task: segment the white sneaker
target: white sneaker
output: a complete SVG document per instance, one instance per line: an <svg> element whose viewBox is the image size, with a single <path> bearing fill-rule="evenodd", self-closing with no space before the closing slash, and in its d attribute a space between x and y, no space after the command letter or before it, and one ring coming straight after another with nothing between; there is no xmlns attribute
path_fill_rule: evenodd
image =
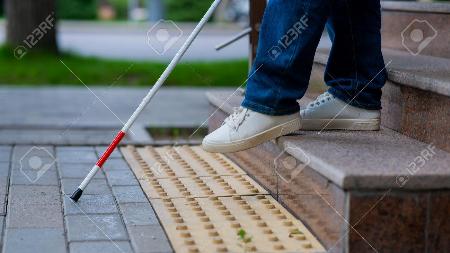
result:
<svg viewBox="0 0 450 253"><path fill-rule="evenodd" d="M380 110L368 110L359 108L348 104L329 93L326 92L321 95L313 102L308 105L308 107L300 112L301 118L302 130L380 130Z"/></svg>
<svg viewBox="0 0 450 253"><path fill-rule="evenodd" d="M210 152L219 152L221 153L236 152L254 147L266 141L291 133L300 129L300 118L298 113L284 116L272 116L259 113L243 107L236 108L235 112L226 119L221 127L216 130L205 137L202 144L204 150Z"/></svg>

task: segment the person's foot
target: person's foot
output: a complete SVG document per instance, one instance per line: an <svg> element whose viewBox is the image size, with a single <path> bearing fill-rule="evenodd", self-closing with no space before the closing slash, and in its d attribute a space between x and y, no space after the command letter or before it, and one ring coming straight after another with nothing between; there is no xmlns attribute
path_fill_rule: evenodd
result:
<svg viewBox="0 0 450 253"><path fill-rule="evenodd" d="M259 113L246 108L240 107L224 121L223 125L219 128L205 137L202 144L203 150L210 152L217 152L221 153L236 152L254 147L266 141L291 133L300 129L300 118L298 113L284 116L272 116Z"/></svg>
<svg viewBox="0 0 450 253"><path fill-rule="evenodd" d="M300 111L301 118L302 130L380 130L380 110L368 110L352 106L339 99L327 92L325 93L321 95L313 102L308 105L307 108Z"/></svg>

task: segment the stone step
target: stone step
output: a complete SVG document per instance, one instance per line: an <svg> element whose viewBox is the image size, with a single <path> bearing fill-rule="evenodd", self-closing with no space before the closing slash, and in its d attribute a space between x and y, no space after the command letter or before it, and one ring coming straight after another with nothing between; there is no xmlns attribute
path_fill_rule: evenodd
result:
<svg viewBox="0 0 450 253"><path fill-rule="evenodd" d="M428 143L432 143L438 147L450 152L450 116L450 59L428 56L413 56L408 53L396 50L384 49L384 55L386 63L390 63L387 68L388 74L388 81L383 89L382 106L382 124L386 127L418 140ZM311 83L318 84L323 84L323 75L328 58L329 50L323 48L318 50L315 57L313 74L311 77Z"/></svg>
<svg viewBox="0 0 450 253"><path fill-rule="evenodd" d="M295 134L267 142L253 149L227 155L260 183L273 195L310 227L329 252L444 252L449 249L446 243L450 238L450 234L442 228L450 226L447 216L450 206L450 154L432 145L418 141L386 128L376 132L357 132L329 131L320 133L312 131L301 131ZM226 93L208 93L207 95L214 110L220 108L210 119L209 124L210 130L217 128L234 107L239 105L243 96Z"/></svg>
<svg viewBox="0 0 450 253"><path fill-rule="evenodd" d="M382 24L383 48L388 48L397 50L401 50L408 53L450 58L450 49L447 44L450 38L450 26L448 26L450 19L450 4L446 3L424 3L397 1L382 1L382 8L383 12L382 19Z"/></svg>

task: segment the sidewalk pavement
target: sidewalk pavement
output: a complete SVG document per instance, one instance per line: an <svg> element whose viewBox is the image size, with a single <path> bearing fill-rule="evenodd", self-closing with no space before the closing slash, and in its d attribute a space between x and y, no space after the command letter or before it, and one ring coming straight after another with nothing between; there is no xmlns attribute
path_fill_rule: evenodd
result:
<svg viewBox="0 0 450 253"><path fill-rule="evenodd" d="M62 253L117 252L121 253L136 252L172 252L170 244L150 204L146 198L133 174L119 152L115 152L105 166L105 170L100 172L88 187L79 203L74 203L69 197L72 191L76 188L105 147L80 146L74 147L48 146L0 146L0 235L3 234L0 244L3 248L3 253Z"/></svg>
<svg viewBox="0 0 450 253"><path fill-rule="evenodd" d="M148 89L104 88L92 88L92 94L87 88L23 88L1 87L0 92L0 173L0 253L62 253L66 252L77 253L110 253L114 252L123 253L134 252L138 253L173 252L170 244L149 202L146 198L133 173L117 150L88 187L78 203L72 202L68 197L86 175L106 146L98 146L111 141L112 133L118 130L133 111ZM162 127L196 127L207 120L210 115L204 89L186 88L165 88L158 94L139 120L134 130L141 129L131 141L139 141L142 135L147 135L147 144L152 138L145 133L145 127L153 126Z"/></svg>
<svg viewBox="0 0 450 253"><path fill-rule="evenodd" d="M90 91L85 87L72 87L24 88L0 87L0 144L29 144L90 145L109 144L113 135L120 129L147 93L149 88L122 88L92 87ZM207 121L210 114L205 92L213 89L189 88L162 88L137 121L127 141L135 143L152 141L145 128L158 127L196 128Z"/></svg>

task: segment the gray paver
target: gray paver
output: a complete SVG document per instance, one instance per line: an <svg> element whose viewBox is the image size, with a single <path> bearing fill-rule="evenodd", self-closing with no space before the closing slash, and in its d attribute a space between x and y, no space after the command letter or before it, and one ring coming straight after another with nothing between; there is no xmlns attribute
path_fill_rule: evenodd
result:
<svg viewBox="0 0 450 253"><path fill-rule="evenodd" d="M4 225L5 218L4 216L0 216L0 249L2 249L2 241L3 237Z"/></svg>
<svg viewBox="0 0 450 253"><path fill-rule="evenodd" d="M19 166L20 161L23 161L23 165L28 164L29 158L36 156L40 158L43 163L53 162L56 157L55 156L54 150L52 146L42 145L19 145L14 147L13 152L12 161L17 164L13 167L15 168L19 168L18 164Z"/></svg>
<svg viewBox="0 0 450 253"><path fill-rule="evenodd" d="M105 240L111 239L112 240L124 240L128 239L127 233L120 217L116 214L110 214L106 215L70 215L65 217L66 221L68 239L70 242L75 241L82 241Z"/></svg>
<svg viewBox="0 0 450 253"><path fill-rule="evenodd" d="M121 185L139 185L139 184L132 171L130 170L113 170L109 171L105 171L106 176L110 185L112 186Z"/></svg>
<svg viewBox="0 0 450 253"><path fill-rule="evenodd" d="M149 203L125 203L120 205L120 209L122 213L123 218L126 225L158 225L159 223L158 218L157 220L156 214Z"/></svg>
<svg viewBox="0 0 450 253"><path fill-rule="evenodd" d="M32 167L30 164L29 160L23 159L25 160L13 161L11 165L12 170L32 170L36 171L43 170L49 171L47 170L56 170L56 160L50 157L39 157L39 162L40 166L38 167Z"/></svg>
<svg viewBox="0 0 450 253"><path fill-rule="evenodd" d="M2 216L6 214L6 195L2 194L0 194L0 216Z"/></svg>
<svg viewBox="0 0 450 253"><path fill-rule="evenodd" d="M129 170L129 167L126 161L121 158L112 158L107 161L103 167L105 171L114 170Z"/></svg>
<svg viewBox="0 0 450 253"><path fill-rule="evenodd" d="M0 195L2 195L6 194L8 185L9 171L9 163L4 162L0 162Z"/></svg>
<svg viewBox="0 0 450 253"><path fill-rule="evenodd" d="M10 184L15 185L52 185L57 186L59 185L56 170L51 170L51 169L44 171L45 170L39 171L27 169L25 170L12 170Z"/></svg>
<svg viewBox="0 0 450 253"><path fill-rule="evenodd" d="M8 162L0 162L0 175L4 177L5 176L7 176L10 168L10 163Z"/></svg>
<svg viewBox="0 0 450 253"><path fill-rule="evenodd" d="M85 242L74 242L70 243L69 248L71 253L133 253L130 242L120 241L87 241Z"/></svg>
<svg viewBox="0 0 450 253"><path fill-rule="evenodd" d="M59 194L59 187L55 186L39 186L17 185L12 185L10 188L10 193L8 197L7 227L12 228L61 228L63 227L61 202Z"/></svg>
<svg viewBox="0 0 450 253"><path fill-rule="evenodd" d="M93 164L81 163L65 163L63 164L58 164L58 168L60 173L60 177L63 178L77 178L81 179L85 178L88 173L92 168ZM104 174L100 172L98 172L95 176L94 178L104 178Z"/></svg>
<svg viewBox="0 0 450 253"><path fill-rule="evenodd" d="M144 226L129 226L128 230L130 234L132 244L137 253L142 253L168 252L172 252L172 249L162 228L158 225L148 225Z"/></svg>
<svg viewBox="0 0 450 253"><path fill-rule="evenodd" d="M84 87L55 87L33 88L22 88L0 87L0 97L4 98L3 103L9 106L0 108L0 125L18 125L46 126L59 127L66 130L69 125L73 129L85 129L89 126L94 126L98 128L100 124L107 126L122 126L119 120L101 103L97 99L91 92ZM161 127L167 126L176 127L196 127L203 123L210 114L204 88L185 88L163 87L138 120L136 124L151 125ZM149 88L92 88L92 91L98 95L115 113L119 118L124 119L128 118ZM75 121L82 110L86 110L82 120ZM35 98L24 101L22 97L31 97ZM45 115L45 117L35 117L34 114ZM97 101L94 105L92 101Z"/></svg>
<svg viewBox="0 0 450 253"><path fill-rule="evenodd" d="M64 211L66 215L71 214L105 214L118 213L118 211L114 200L111 195L85 195L77 202L75 202L68 197L69 196L64 197Z"/></svg>
<svg viewBox="0 0 450 253"><path fill-rule="evenodd" d="M92 164L93 166L97 160L97 156L93 148L89 149L64 149L58 148L57 151L57 155L59 164L74 163L78 164L83 163Z"/></svg>
<svg viewBox="0 0 450 253"><path fill-rule="evenodd" d="M63 229L47 228L40 228L38 229L7 229L4 240L4 247L3 252L7 253L11 252L24 253L35 253L39 252L52 253L60 253L67 252Z"/></svg>
<svg viewBox="0 0 450 253"><path fill-rule="evenodd" d="M11 147L9 146L0 146L0 162L6 162L10 161L11 151Z"/></svg>
<svg viewBox="0 0 450 253"><path fill-rule="evenodd" d="M139 185L135 185L133 186L114 186L112 187L113 193L118 203L137 203L139 202L144 203L148 203L148 200L144 194L140 186Z"/></svg>
<svg viewBox="0 0 450 253"><path fill-rule="evenodd" d="M50 203L42 204L27 204L26 202L18 203L14 203L8 204L7 222L6 224L8 228L63 228L62 210L61 205L58 200L58 203L48 204Z"/></svg>
<svg viewBox="0 0 450 253"><path fill-rule="evenodd" d="M85 189L83 192L83 196L86 195L107 194L111 194L111 190L107 184L106 179L96 179L94 178ZM62 188L64 194L69 195L79 186L82 181L82 179L73 179L69 178L67 179L63 179L61 180Z"/></svg>
<svg viewBox="0 0 450 253"><path fill-rule="evenodd" d="M39 186L17 185L12 185L10 188L10 192L8 197L9 201L8 200L9 204L16 204L14 203L31 205L32 204L53 204L60 203L60 196L59 191L60 193L59 187L55 186Z"/></svg>

